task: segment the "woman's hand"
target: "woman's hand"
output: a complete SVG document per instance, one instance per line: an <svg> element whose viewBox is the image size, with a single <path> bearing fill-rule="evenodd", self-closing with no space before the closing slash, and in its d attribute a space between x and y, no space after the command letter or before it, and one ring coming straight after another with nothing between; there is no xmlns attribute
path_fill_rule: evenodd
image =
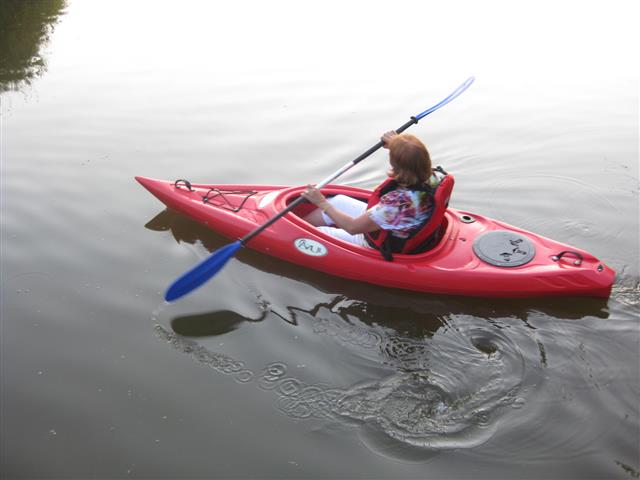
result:
<svg viewBox="0 0 640 480"><path fill-rule="evenodd" d="M382 135L381 140L383 143L383 147L387 149L389 148L389 144L392 139L398 135L395 131L388 131Z"/></svg>
<svg viewBox="0 0 640 480"><path fill-rule="evenodd" d="M301 196L318 207L324 211L331 205L324 196L318 189L311 185L308 185L306 191L301 194Z"/></svg>

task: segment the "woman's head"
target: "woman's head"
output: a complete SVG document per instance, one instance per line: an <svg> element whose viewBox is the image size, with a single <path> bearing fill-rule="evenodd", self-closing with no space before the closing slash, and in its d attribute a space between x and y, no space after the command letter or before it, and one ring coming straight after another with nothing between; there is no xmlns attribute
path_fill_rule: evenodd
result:
<svg viewBox="0 0 640 480"><path fill-rule="evenodd" d="M399 184L410 186L411 185L418 185L427 181L432 176L432 169L430 156L425 146L419 139L412 135L408 134L403 134L395 136L391 139L388 146L391 166L390 176L394 178Z"/></svg>

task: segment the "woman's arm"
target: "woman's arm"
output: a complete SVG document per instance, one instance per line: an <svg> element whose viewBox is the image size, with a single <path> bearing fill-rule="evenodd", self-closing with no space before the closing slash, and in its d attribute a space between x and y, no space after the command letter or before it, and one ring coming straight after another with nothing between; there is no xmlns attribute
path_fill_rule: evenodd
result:
<svg viewBox="0 0 640 480"><path fill-rule="evenodd" d="M333 220L338 227L353 235L356 234L369 232L381 229L374 221L370 219L366 212L358 217L352 217L333 206L322 194L318 189L309 185L306 192L301 193L303 197L314 204Z"/></svg>

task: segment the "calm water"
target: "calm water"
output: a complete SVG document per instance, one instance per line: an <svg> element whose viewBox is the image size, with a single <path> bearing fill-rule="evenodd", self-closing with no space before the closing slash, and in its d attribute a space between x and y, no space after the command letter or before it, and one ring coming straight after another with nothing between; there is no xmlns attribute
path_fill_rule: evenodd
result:
<svg viewBox="0 0 640 480"><path fill-rule="evenodd" d="M3 2L1 102L1 478L479 478L639 478L640 429L639 236L637 25L627 3L544 2L528 5L505 2L409 3L400 8L381 2ZM206 182L302 184L322 179L374 143L383 131L397 127L446 95L471 74L478 79L468 92L410 130L426 141L435 160L457 176L452 205L505 221L594 252L619 273L611 298L504 301L413 294L349 282L299 268L244 250L211 283L174 305L163 304L162 292L175 277L228 241L168 210L132 180L135 175ZM339 181L368 188L379 182L386 167L385 152L378 152Z"/></svg>

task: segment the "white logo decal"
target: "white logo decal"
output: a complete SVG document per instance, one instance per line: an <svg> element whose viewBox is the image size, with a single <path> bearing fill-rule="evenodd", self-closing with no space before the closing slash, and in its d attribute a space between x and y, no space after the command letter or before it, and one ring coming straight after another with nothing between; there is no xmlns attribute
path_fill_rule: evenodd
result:
<svg viewBox="0 0 640 480"><path fill-rule="evenodd" d="M323 256L327 254L327 250L324 245L314 240L306 238L299 238L294 241L295 247L301 252L308 255L313 256Z"/></svg>

